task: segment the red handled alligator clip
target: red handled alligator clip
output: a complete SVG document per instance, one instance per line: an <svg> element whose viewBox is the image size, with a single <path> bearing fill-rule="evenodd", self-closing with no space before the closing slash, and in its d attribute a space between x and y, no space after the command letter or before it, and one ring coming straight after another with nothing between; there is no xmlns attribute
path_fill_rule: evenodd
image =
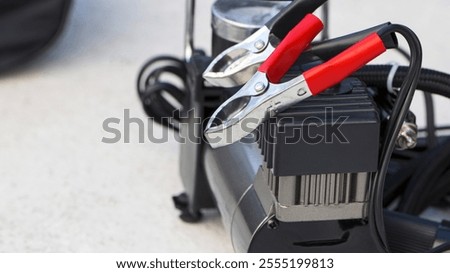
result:
<svg viewBox="0 0 450 273"><path fill-rule="evenodd" d="M380 35L372 33L345 50L325 63L321 64L286 82L278 83L296 61L300 55L310 44L313 39L323 28L322 22L315 15L309 14L292 29L252 77L239 91L226 101L215 111L206 127L205 134L208 141L213 148L224 146L238 141L253 131L265 120L290 106L310 97L318 94L335 85L366 64L387 50L387 46ZM391 39L386 43L391 43Z"/></svg>

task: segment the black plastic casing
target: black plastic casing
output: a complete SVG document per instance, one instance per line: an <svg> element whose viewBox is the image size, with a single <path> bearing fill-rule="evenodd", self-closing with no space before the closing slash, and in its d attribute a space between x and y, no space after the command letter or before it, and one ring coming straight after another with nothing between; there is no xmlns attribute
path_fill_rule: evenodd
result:
<svg viewBox="0 0 450 273"><path fill-rule="evenodd" d="M279 114L260 127L259 142L268 168L272 168L275 176L292 176L312 174L343 173L376 172L377 168L380 131L380 120L377 108L373 100L367 92L364 84L356 78L351 78L346 80L339 86L329 90L325 94L309 98Z"/></svg>

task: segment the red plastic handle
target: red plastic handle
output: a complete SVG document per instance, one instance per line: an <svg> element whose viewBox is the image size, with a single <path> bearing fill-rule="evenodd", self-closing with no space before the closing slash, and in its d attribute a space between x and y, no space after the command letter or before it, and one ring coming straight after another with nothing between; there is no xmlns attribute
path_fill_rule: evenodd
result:
<svg viewBox="0 0 450 273"><path fill-rule="evenodd" d="M320 19L312 14L308 14L305 18L298 23L287 35L262 65L257 69L261 72L266 73L268 80L273 83L278 83L294 63L303 51L307 48L314 38L323 28L323 24Z"/></svg>
<svg viewBox="0 0 450 273"><path fill-rule="evenodd" d="M372 33L361 41L355 44L327 62L311 69L303 73L307 83L313 95L316 95L329 88L335 85L381 54L386 51L385 45L377 33Z"/></svg>

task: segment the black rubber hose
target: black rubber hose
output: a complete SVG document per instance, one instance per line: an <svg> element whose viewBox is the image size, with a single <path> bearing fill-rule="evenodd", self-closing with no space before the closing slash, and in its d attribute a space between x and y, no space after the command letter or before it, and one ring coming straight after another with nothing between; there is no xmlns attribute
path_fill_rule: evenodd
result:
<svg viewBox="0 0 450 273"><path fill-rule="evenodd" d="M427 200L438 182L441 175L445 173L450 164L450 139L447 139L445 142L433 148L431 152L424 157L421 163L417 168L409 181L405 191L404 192L402 198L398 207L398 211L411 214L420 214L424 207L419 200Z"/></svg>
<svg viewBox="0 0 450 273"><path fill-rule="evenodd" d="M426 120L427 126L426 128L428 145L430 148L436 146L438 141L436 135L435 117L434 104L432 94L428 92L424 92L424 96L426 112Z"/></svg>

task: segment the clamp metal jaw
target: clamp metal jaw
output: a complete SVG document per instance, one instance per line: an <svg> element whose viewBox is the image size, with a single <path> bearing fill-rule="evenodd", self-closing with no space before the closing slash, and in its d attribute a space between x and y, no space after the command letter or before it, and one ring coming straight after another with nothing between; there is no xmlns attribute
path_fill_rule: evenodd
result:
<svg viewBox="0 0 450 273"><path fill-rule="evenodd" d="M294 26L303 18L308 14L313 12L328 0L294 0L282 10L261 28L242 42L231 47L220 54L215 58L204 72L203 77L210 83L216 86L227 87L232 87L245 84L257 70L260 64L264 62L272 53L275 49L277 41L281 41Z"/></svg>
<svg viewBox="0 0 450 273"><path fill-rule="evenodd" d="M257 128L268 117L273 116L282 111L291 105L310 97L312 94L303 76L299 76L288 82L279 84L271 84L268 80L266 74L258 71L242 89L242 91L235 94L220 106L209 121L207 125L205 135L210 145L214 148L225 146L235 142L245 137Z"/></svg>

